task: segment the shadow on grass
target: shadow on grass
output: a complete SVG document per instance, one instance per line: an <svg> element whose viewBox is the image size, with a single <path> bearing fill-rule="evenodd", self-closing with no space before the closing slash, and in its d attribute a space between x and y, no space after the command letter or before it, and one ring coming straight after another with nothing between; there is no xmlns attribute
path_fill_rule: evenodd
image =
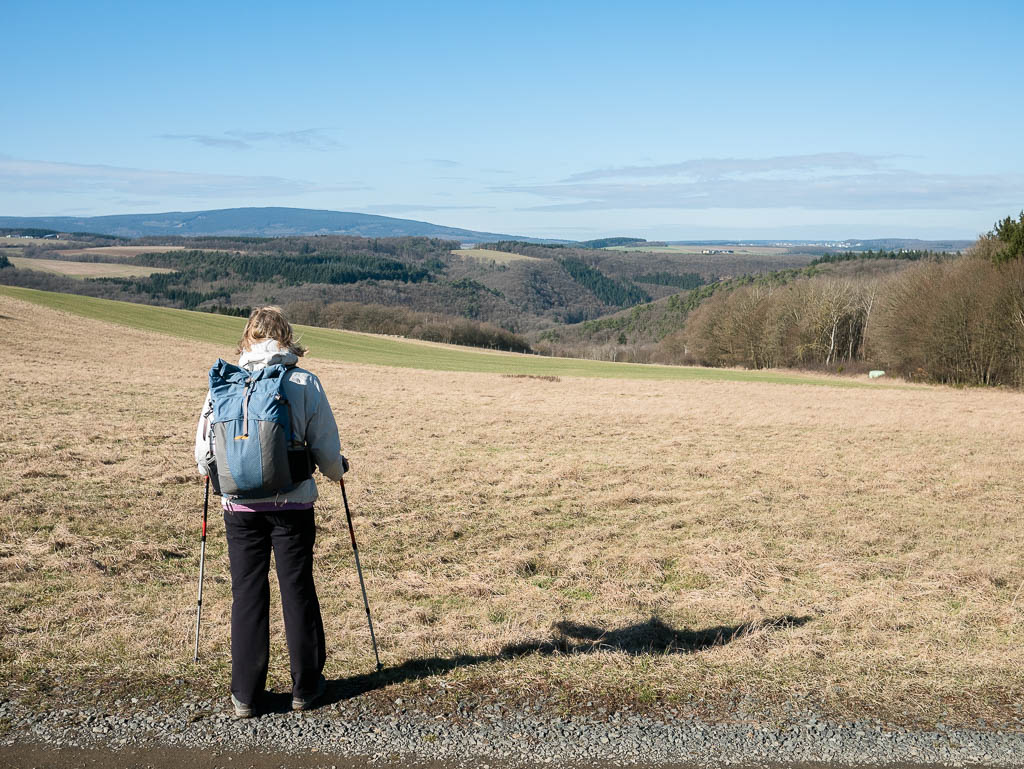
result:
<svg viewBox="0 0 1024 769"><path fill-rule="evenodd" d="M447 673L460 668L487 663L513 660L531 655L590 654L606 651L621 652L634 656L649 654L691 654L725 644L768 628L782 629L802 626L813 619L809 616L792 616L788 615L730 626L716 626L698 630L675 630L657 618L618 629L610 629L564 621L555 624L556 633L552 639L529 641L507 646L495 654L481 655L466 654L443 658L422 658L409 660L398 666L385 668L381 671L329 681L327 691L316 706L323 706L349 699L387 686ZM268 709L278 712L290 709L290 695L269 695Z"/></svg>

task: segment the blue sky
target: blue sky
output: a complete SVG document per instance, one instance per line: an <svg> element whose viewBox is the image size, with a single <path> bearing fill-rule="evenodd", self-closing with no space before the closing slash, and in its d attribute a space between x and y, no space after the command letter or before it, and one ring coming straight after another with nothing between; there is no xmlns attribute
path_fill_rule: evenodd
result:
<svg viewBox="0 0 1024 769"><path fill-rule="evenodd" d="M215 3L5 2L5 43L0 52L0 215L91 215L274 205L370 212L498 232L570 238L628 234L655 239L722 238L973 237L1024 206L1024 100L1019 97L1024 65L1019 46L1024 2L655 2Z"/></svg>

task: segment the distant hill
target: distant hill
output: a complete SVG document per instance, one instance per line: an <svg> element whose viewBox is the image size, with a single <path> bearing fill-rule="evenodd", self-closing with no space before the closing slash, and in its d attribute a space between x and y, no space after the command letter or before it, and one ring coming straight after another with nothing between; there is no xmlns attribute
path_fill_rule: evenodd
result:
<svg viewBox="0 0 1024 769"><path fill-rule="evenodd" d="M152 236L245 236L268 237L327 234L382 238L420 236L457 240L468 243L512 239L529 242L563 242L448 227L425 222L359 213L277 207L248 207L204 211L114 215L91 217L0 217L0 228L43 228L67 232L89 232L128 238Z"/></svg>
<svg viewBox="0 0 1024 769"><path fill-rule="evenodd" d="M974 244L975 240L927 240L900 238L884 238L882 239L871 239L856 241L846 241L847 247L872 250L917 250L951 252L965 250Z"/></svg>
<svg viewBox="0 0 1024 769"><path fill-rule="evenodd" d="M908 238L880 238L874 239L817 240L713 240L691 241L668 241L668 245L691 246L749 246L788 247L798 251L810 253L814 251L844 249L861 251L872 250L898 250L902 249L928 251L951 252L967 250L976 240L927 240Z"/></svg>

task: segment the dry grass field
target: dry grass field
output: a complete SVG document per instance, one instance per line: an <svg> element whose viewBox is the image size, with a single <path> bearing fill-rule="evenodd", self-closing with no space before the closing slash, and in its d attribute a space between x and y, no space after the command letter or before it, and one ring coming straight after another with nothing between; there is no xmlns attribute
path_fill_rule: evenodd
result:
<svg viewBox="0 0 1024 769"><path fill-rule="evenodd" d="M38 241L29 239L0 237L0 254L10 257L20 255L26 247L36 244Z"/></svg>
<svg viewBox="0 0 1024 769"><path fill-rule="evenodd" d="M347 483L387 684L365 697L451 700L473 692L511 701L550 697L567 709L593 703L678 704L724 714L739 695L770 712L788 699L809 698L835 714L872 713L903 721L958 721L1008 714L1024 697L1024 394L920 387L878 389L740 382L518 377L489 373L399 369L316 359L305 363L323 378L353 467ZM190 662L203 486L191 463L191 445L208 366L232 349L78 317L0 294L0 326L7 344L0 476L0 689L9 697L74 698L89 693L200 691L227 698L230 594L222 523L211 515L201 665ZM339 490L322 483L316 570L329 642L328 676L370 689L373 661ZM274 608L271 686L280 692L290 685L279 614Z"/></svg>
<svg viewBox="0 0 1024 769"><path fill-rule="evenodd" d="M452 254L458 256L468 257L480 260L493 262L497 264L506 264L518 261L545 261L540 258L521 254L507 252L488 249L474 248L470 249L461 249L453 250Z"/></svg>
<svg viewBox="0 0 1024 769"><path fill-rule="evenodd" d="M154 273L169 273L172 269L100 262L83 262L17 257L10 256L9 260L14 267L20 269L28 269L62 275L73 278L128 277L144 277Z"/></svg>
<svg viewBox="0 0 1024 769"><path fill-rule="evenodd" d="M112 246L81 248L65 250L61 249L58 253L69 255L94 255L99 256L103 255L132 257L147 253L160 253L172 251L183 250L186 246L149 245L151 246Z"/></svg>

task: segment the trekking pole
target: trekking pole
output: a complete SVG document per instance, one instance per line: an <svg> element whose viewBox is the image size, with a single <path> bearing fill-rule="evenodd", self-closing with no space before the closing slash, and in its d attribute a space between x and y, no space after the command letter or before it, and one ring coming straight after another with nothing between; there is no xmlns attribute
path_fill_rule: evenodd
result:
<svg viewBox="0 0 1024 769"><path fill-rule="evenodd" d="M351 514L350 513L344 481L342 477L340 481L340 485L342 493L355 560L364 602L364 606L368 622L376 660L376 669L379 673L384 667L380 661L365 587L360 562L358 550L355 537Z"/></svg>
<svg viewBox="0 0 1024 769"><path fill-rule="evenodd" d="M199 639L202 601L203 593L203 582L205 567L205 556L207 521L208 505L210 485L210 479L208 474L206 478L203 511L200 560L199 581L195 629L194 662L198 662L199 658Z"/></svg>

